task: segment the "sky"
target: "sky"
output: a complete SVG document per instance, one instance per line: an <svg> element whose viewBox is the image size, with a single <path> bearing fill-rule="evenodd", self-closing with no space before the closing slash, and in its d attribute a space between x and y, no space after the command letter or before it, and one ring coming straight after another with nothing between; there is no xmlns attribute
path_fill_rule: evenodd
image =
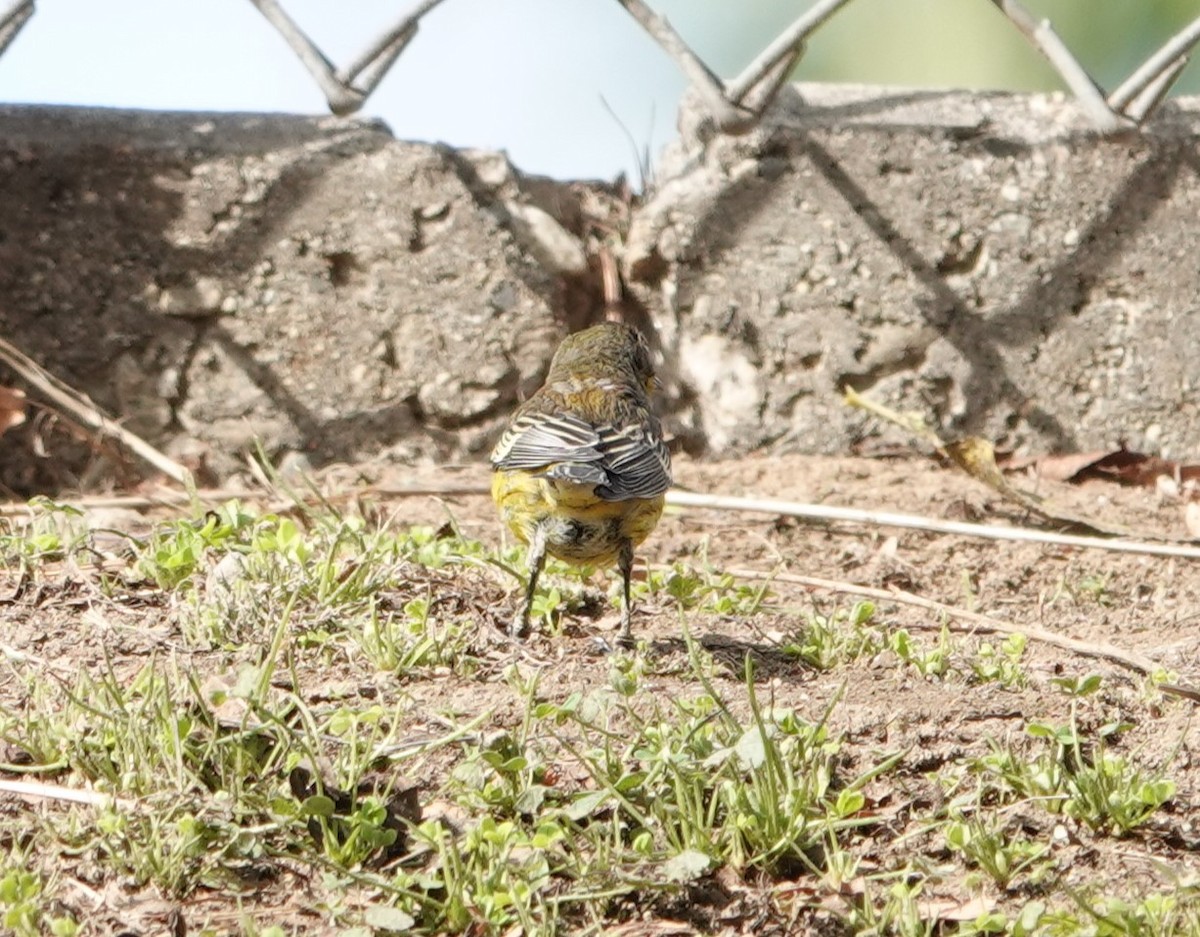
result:
<svg viewBox="0 0 1200 937"><path fill-rule="evenodd" d="M659 149L672 135L675 106L684 84L676 68L613 0L448 0L422 20L419 33L359 114L382 117L398 137L506 150L522 169L563 177L609 177L637 166L637 147ZM323 95L284 42L248 0L39 0L36 13L0 60L0 101L146 108L326 113ZM413 5L412 0L283 0L289 12L335 63L354 58L378 32Z"/></svg>
<svg viewBox="0 0 1200 937"><path fill-rule="evenodd" d="M655 155L674 135L675 109L685 84L676 66L642 31L616 0L447 0L421 22L420 31L360 113L382 118L399 138L505 150L522 170L565 178L611 178L624 170L636 184L642 154ZM0 60L0 101L193 110L328 113L322 94L289 48L248 0L38 0L36 13ZM930 86L1054 88L1058 79L986 0L854 0L812 39L799 69L799 77ZM1112 84L1196 12L1193 0L1026 0L1039 13L1048 15L1093 73ZM730 78L813 0L651 0L717 73ZM378 34L416 4L416 0L282 0L289 12L335 63L351 60ZM1180 86L1195 92L1200 85L1200 68L1191 67Z"/></svg>

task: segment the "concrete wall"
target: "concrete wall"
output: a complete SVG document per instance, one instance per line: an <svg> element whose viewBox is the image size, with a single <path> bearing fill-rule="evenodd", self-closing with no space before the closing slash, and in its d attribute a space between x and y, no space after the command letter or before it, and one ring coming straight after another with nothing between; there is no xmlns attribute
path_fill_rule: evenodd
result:
<svg viewBox="0 0 1200 937"><path fill-rule="evenodd" d="M843 384L924 414L947 435L980 432L1002 445L1043 450L1128 443L1181 456L1200 450L1196 360L1200 360L1200 193L1197 102L1172 105L1147 132L1108 139L1091 134L1071 103L1052 98L802 86L753 134L665 154L649 200L635 205L617 187L522 178L501 156L396 141L378 124L332 119L0 107L0 313L7 338L152 441L222 477L257 440L273 455L303 451L314 464L386 453L397 458L481 459L510 407L535 384L559 336L603 314L605 259L613 258L626 283L625 314L652 331L663 356L669 426L689 451L721 455L751 450L840 452L872 445L880 428L839 401ZM19 491L65 482L62 465L88 462L86 447L56 461L33 457L18 434L0 452L0 481Z"/></svg>

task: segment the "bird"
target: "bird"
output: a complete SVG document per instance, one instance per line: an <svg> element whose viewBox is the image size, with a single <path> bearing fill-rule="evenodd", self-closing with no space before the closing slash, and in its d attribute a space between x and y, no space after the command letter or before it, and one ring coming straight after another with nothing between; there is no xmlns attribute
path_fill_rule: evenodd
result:
<svg viewBox="0 0 1200 937"><path fill-rule="evenodd" d="M574 565L617 566L623 581L623 600L618 645L632 646L631 579L635 548L649 536L661 518L665 494L672 482L670 456L658 417L653 413L650 397L656 384L649 345L640 331L622 322L605 322L566 336L555 352L543 385L518 407L489 457L493 472L491 492L502 522L528 547L528 580L522 604L508 631L516 639L527 633L537 582L548 554Z"/></svg>

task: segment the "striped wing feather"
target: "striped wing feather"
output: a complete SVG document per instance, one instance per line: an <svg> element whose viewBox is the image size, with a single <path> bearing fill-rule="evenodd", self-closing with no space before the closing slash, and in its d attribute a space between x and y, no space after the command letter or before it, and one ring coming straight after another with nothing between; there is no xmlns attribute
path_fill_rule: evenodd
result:
<svg viewBox="0 0 1200 937"><path fill-rule="evenodd" d="M583 484L596 484L596 494L608 501L658 497L671 485L669 454L656 421L652 417L646 425L632 424L616 427L610 424L593 425L572 415L529 413L518 416L490 455L493 468L499 470L539 470L547 477Z"/></svg>
<svg viewBox="0 0 1200 937"><path fill-rule="evenodd" d="M496 470L537 469L557 462L595 462L601 460L600 437L595 428L585 421L569 415L552 415L534 412L518 416L501 438L491 453L491 464Z"/></svg>
<svg viewBox="0 0 1200 937"><path fill-rule="evenodd" d="M596 490L605 500L620 500L658 497L671 486L670 461L669 453L655 420L652 426L630 425L618 429L610 426L602 427L600 447L604 453L603 463L609 476L608 484Z"/></svg>

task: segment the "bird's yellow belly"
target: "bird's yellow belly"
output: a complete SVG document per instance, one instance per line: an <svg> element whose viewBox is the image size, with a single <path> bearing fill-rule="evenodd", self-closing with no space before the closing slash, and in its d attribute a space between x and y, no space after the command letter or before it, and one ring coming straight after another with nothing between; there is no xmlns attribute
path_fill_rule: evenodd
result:
<svg viewBox="0 0 1200 937"><path fill-rule="evenodd" d="M552 555L571 564L611 565L616 563L621 545L628 540L636 546L646 539L657 524L663 509L664 498L606 501L598 497L590 485L577 485L547 479L525 471L495 471L492 482L492 494L502 520L522 542L530 543L539 524L545 529L547 551Z"/></svg>

